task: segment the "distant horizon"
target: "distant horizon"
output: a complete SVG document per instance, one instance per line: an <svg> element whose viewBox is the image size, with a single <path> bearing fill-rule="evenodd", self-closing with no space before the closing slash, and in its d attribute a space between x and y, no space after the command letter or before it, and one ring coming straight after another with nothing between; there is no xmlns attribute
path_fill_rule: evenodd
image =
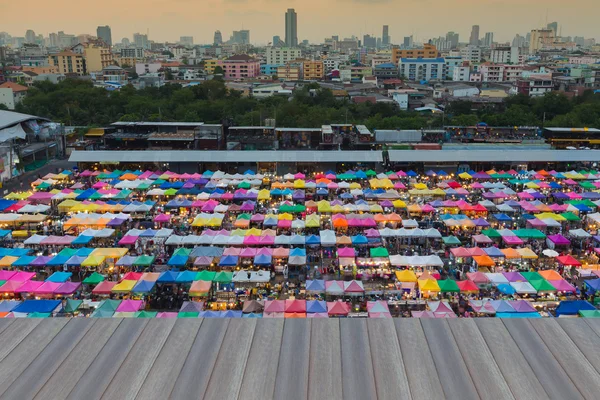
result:
<svg viewBox="0 0 600 400"><path fill-rule="evenodd" d="M89 34L95 36L97 26L111 26L113 45L126 37L131 41L134 33L149 33L148 39L158 42L178 42L181 36L192 36L195 44L211 44L215 30L221 30L224 42L228 40L234 30L250 29L250 43L257 45L265 45L272 41L273 36L285 37L284 16L288 8L294 8L298 16L298 41L308 40L312 43L322 43L326 37L336 35L342 38L354 36L360 39L366 34L381 38L383 25L388 25L393 44L401 44L405 36L413 36L415 43L422 43L452 31L458 33L461 42L468 42L472 25L479 25L481 39L488 32L494 32L494 42L510 42L516 34L524 35L534 29L545 27L547 23L558 21L559 35L599 39L599 33L594 21L596 13L583 11L598 5L595 0L577 0L577 7L562 7L558 0L533 0L525 4L512 0L488 0L470 3L460 6L439 0L426 0L422 2L397 3L391 0L339 0L326 4L312 0L302 2L294 0L208 0L198 3L187 0L174 0L168 3L151 0L146 2L105 0L101 8L86 12L63 12L74 9L72 3L62 0L49 3L34 0L27 12L26 26L20 18L10 18L2 22L2 30L15 37L23 37L28 29L44 36L61 31L76 35ZM5 15L22 13L22 5L14 2L2 6ZM425 15L423 5L428 6L425 11L434 10L435 14ZM165 4L172 6L174 10L164 9ZM132 21L132 14L138 18Z"/></svg>

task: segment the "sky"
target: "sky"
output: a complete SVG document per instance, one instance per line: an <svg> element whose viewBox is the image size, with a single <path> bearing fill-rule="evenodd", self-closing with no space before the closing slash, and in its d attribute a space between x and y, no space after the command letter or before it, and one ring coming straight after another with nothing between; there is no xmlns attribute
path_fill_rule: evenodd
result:
<svg viewBox="0 0 600 400"><path fill-rule="evenodd" d="M103 0L84 7L71 0L29 0L25 14L21 2L7 1L0 6L3 15L27 15L25 18L2 18L0 29L14 36L24 36L27 28L44 35L61 30L73 34L96 34L97 25L111 25L113 44L125 37L131 39L134 32L149 33L149 38L158 42L175 42L182 36L193 36L195 44L212 43L214 31L220 30L227 41L233 30L248 29L253 44L267 44L275 34L284 39L284 14L288 8L294 8L298 14L298 41L307 39L312 43L321 43L326 36L337 35L344 37L357 36L362 39L363 34L381 35L383 25L388 24L392 43L401 43L404 36L413 35L416 42L423 42L451 31L459 33L461 42L467 42L473 24L480 24L480 36L493 31L495 41L510 41L516 33L524 34L534 28L542 27L547 22L558 21L564 36L600 37L596 21L600 7L597 0L572 0L566 3L562 0L402 0L164 0Z"/></svg>

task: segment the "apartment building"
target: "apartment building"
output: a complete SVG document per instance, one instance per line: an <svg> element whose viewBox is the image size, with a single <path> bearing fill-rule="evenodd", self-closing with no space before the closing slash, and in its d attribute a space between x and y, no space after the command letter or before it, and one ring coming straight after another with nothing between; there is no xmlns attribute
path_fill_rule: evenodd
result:
<svg viewBox="0 0 600 400"><path fill-rule="evenodd" d="M420 48L403 49L397 48L392 48L392 54L391 61L397 65L401 59L415 59L420 58L429 59L433 59L438 57L438 52L437 48L433 45L429 44L425 44Z"/></svg>
<svg viewBox="0 0 600 400"><path fill-rule="evenodd" d="M58 68L58 73L67 75L68 74L74 74L82 76L87 74L87 69L85 59L83 54L79 54L71 51L65 51L60 53L50 54L48 58L49 65L54 66Z"/></svg>

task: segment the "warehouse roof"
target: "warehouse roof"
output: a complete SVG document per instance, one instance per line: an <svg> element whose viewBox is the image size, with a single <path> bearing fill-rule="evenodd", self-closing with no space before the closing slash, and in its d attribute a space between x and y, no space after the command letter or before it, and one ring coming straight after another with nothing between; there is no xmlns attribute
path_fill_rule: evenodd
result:
<svg viewBox="0 0 600 400"><path fill-rule="evenodd" d="M470 150L389 150L389 158L391 162L579 162L596 161L600 160L600 150L508 150L504 149L492 150L479 150L474 149Z"/></svg>

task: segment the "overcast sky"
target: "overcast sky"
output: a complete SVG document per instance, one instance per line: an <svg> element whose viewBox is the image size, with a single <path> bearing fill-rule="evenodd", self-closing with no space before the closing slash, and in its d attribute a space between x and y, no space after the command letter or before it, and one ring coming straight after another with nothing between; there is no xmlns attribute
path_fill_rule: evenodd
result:
<svg viewBox="0 0 600 400"><path fill-rule="evenodd" d="M600 37L597 20L600 9L599 0L526 0L285 0L105 0L82 4L68 0L30 0L24 10L23 3L16 1L3 1L0 29L14 36L24 36L27 28L46 36L51 32L63 31L75 34L95 34L97 25L111 25L113 42L118 42L124 37L132 38L133 33L149 31L150 39L158 42L179 40L179 36L193 36L196 44L211 43L215 30L220 30L227 41L233 30L250 29L251 43L264 44L271 41L273 35L284 37L284 14L287 8L295 8L298 15L298 39L318 43L334 34L341 37L360 36L367 33L381 36L382 25L388 24L393 43L401 43L404 36L413 35L418 42L443 35L448 31L459 32L461 41L467 41L473 24L480 24L480 37L487 32L494 32L496 41L510 41L516 33L523 34L548 22L558 21L564 36Z"/></svg>

